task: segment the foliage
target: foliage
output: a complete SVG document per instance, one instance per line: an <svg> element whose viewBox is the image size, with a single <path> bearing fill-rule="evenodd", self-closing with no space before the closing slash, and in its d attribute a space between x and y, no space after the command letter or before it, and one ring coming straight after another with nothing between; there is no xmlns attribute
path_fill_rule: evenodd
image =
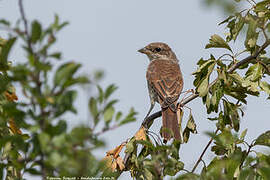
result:
<svg viewBox="0 0 270 180"><path fill-rule="evenodd" d="M118 100L110 98L117 88L114 84L104 88L96 84L102 75L101 72L94 73L93 77L87 77L79 74L82 65L74 61L62 62L61 52L52 52L52 47L57 39L57 33L69 23L60 21L56 15L53 23L46 28L37 20L30 22L26 20L22 5L20 9L22 24L16 24L14 28L9 21L0 20L1 26L9 30L9 37L5 39L0 38L0 146L0 179L23 179L26 174L35 175L43 178L59 176L87 177L119 177L123 171L129 171L132 177L139 179L162 179L169 175L179 179L270 179L270 155L253 150L257 146L270 146L270 131L264 132L251 142L246 142L245 137L248 131L239 132L241 118L244 114L242 108L243 104L247 104L247 96L258 96L263 92L270 96L269 71L270 59L265 50L270 44L268 36L270 32L270 0L264 0L257 3L250 0L251 7L231 15L219 24L227 27L226 38L216 34L210 37L209 43L204 47L207 49L218 48L223 50L219 57L212 54L207 58L202 58L197 62L198 68L193 74L195 79L193 83L196 89L191 99L200 97L209 115L208 119L217 125L215 133L208 132L210 140L192 170L185 169L185 163L181 161L180 147L185 145L188 141L191 133L197 134L196 124L191 111L186 126L182 132L182 122L183 112L181 107L191 100L181 100L177 113L179 118L182 139L164 144L157 134L148 130L152 123L144 123L133 137L107 152L104 160L99 160L93 155L93 151L104 146L104 142L98 138L100 134L136 120L136 112L132 107L126 116L114 107ZM92 124L88 126L81 125L69 128L65 120L67 112L76 114L78 109L73 105L78 93L78 89L80 85L97 86L97 95L91 94L88 100L88 106ZM22 40L26 58L13 64L8 59L11 51L18 39ZM203 155L209 146L215 156L208 165L203 160ZM242 42L244 47L243 51L236 52L232 46L235 41ZM203 165L201 171L195 171L201 161ZM243 42L239 39L239 34L244 34L245 38ZM121 152L125 154L123 159Z"/></svg>
<svg viewBox="0 0 270 180"><path fill-rule="evenodd" d="M93 150L104 146L104 142L99 139L98 136L113 127L115 128L135 120L136 113L132 108L126 116L122 117L123 112L115 110L114 106L118 101L110 98L117 88L113 84L109 86L104 90L97 84L98 95L92 95L89 99L89 109L93 121L93 125L89 127L82 125L69 128L65 120L68 112L75 114L77 113L77 109L74 105L78 92L78 87L82 85L95 86L96 82L102 76L101 72L93 73L93 79L79 74L80 69L82 65L74 61L68 61L62 62L61 52L52 52L52 46L57 42L57 33L69 23L67 22L61 22L58 16L56 15L53 23L47 27L43 27L39 20L34 20L28 27L28 22L22 13L22 22L26 23L25 29L21 29L21 24L17 24L14 28L7 20L0 20L1 26L8 30L9 36L7 40L0 38L0 77L1 79L0 98L0 179L22 179L27 174L43 177L67 176L89 176L91 177L102 176L101 170L104 165L103 161L97 159L93 154ZM21 60L13 64L8 59L12 48L18 39L23 41L23 47L26 58ZM15 87L18 91L19 97L16 96ZM110 176L113 176L112 172L108 172ZM104 126L100 132L97 130ZM99 128L96 127L100 124Z"/></svg>

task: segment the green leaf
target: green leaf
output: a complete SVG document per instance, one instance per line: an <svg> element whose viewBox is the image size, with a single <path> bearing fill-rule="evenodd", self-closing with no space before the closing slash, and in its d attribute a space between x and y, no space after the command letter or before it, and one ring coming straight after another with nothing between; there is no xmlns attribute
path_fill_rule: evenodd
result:
<svg viewBox="0 0 270 180"><path fill-rule="evenodd" d="M115 110L114 107L110 106L112 107L107 108L104 113L104 120L107 124L108 123L112 120Z"/></svg>
<svg viewBox="0 0 270 180"><path fill-rule="evenodd" d="M244 80L238 73L234 72L235 73L228 74L230 78L231 77L233 80L233 81L242 86L242 84L244 81Z"/></svg>
<svg viewBox="0 0 270 180"><path fill-rule="evenodd" d="M55 106L57 107L56 110L56 116L59 116L68 111L70 111L74 113L77 113L76 109L73 106L73 104L77 96L77 91L73 90L68 90L70 91L67 91L63 93L60 96L56 96L57 99L56 102Z"/></svg>
<svg viewBox="0 0 270 180"><path fill-rule="evenodd" d="M185 130L184 128L183 136L183 140L186 144L188 141L190 136L190 132L193 132L191 133L197 134L197 128L196 130L197 125L196 125L193 117L191 111L189 117Z"/></svg>
<svg viewBox="0 0 270 180"><path fill-rule="evenodd" d="M175 179L180 180L200 180L201 179L199 175L188 172L189 173L185 173L180 175Z"/></svg>
<svg viewBox="0 0 270 180"><path fill-rule="evenodd" d="M50 153L48 161L49 160L51 162L53 162L53 166L56 168L57 167L61 164L62 160L62 158L60 154L56 151L54 151Z"/></svg>
<svg viewBox="0 0 270 180"><path fill-rule="evenodd" d="M54 76L54 83L56 86L60 86L65 84L67 81L71 79L74 74L81 66L81 64L78 64L74 62L70 62L66 63L60 66L57 70Z"/></svg>
<svg viewBox="0 0 270 180"><path fill-rule="evenodd" d="M212 86L211 90L212 94L211 101L211 105L213 106L209 106L213 108L211 109L210 110L208 106L208 113L212 112L213 111L218 112L219 104L221 98L223 97L224 93L224 89L223 82L225 81L221 80L219 80ZM220 74L219 77L220 79Z"/></svg>
<svg viewBox="0 0 270 180"><path fill-rule="evenodd" d="M270 147L270 131L268 131L264 133L259 136L255 141L255 145L261 145Z"/></svg>
<svg viewBox="0 0 270 180"><path fill-rule="evenodd" d="M200 84L197 90L197 91L199 94L199 96L204 97L206 94L207 96L208 89L209 79L208 78L204 78Z"/></svg>
<svg viewBox="0 0 270 180"><path fill-rule="evenodd" d="M189 139L190 135L190 130L186 127L183 132L183 139L184 143L187 143Z"/></svg>
<svg viewBox="0 0 270 180"><path fill-rule="evenodd" d="M118 111L120 112L117 112L115 119L117 122L122 116L122 112Z"/></svg>
<svg viewBox="0 0 270 180"><path fill-rule="evenodd" d="M254 82L255 81L257 81L262 78L263 72L262 74L263 69L262 65L259 63L257 63L255 64L249 68L247 72L246 73L246 78Z"/></svg>
<svg viewBox="0 0 270 180"><path fill-rule="evenodd" d="M50 136L44 132L43 132L39 134L38 135L39 143L40 143L42 151L45 152L48 148L47 147L50 142Z"/></svg>
<svg viewBox="0 0 270 180"><path fill-rule="evenodd" d="M262 176L262 179L269 179L270 175L269 166L267 167L261 167L258 169L258 173Z"/></svg>
<svg viewBox="0 0 270 180"><path fill-rule="evenodd" d="M134 148L135 145L134 144L135 138L132 138L126 145L125 153L132 153L134 151L135 147Z"/></svg>
<svg viewBox="0 0 270 180"><path fill-rule="evenodd" d="M104 99L108 99L109 97L117 88L114 84L109 85L106 89L106 90L104 94Z"/></svg>
<svg viewBox="0 0 270 180"><path fill-rule="evenodd" d="M8 20L2 19L0 20L0 24L2 24L8 26L10 25L10 22L6 21Z"/></svg>
<svg viewBox="0 0 270 180"><path fill-rule="evenodd" d="M9 39L9 40L5 42L4 46L2 47L0 53L1 51L0 56L0 70L7 70L8 66L8 56L12 47L14 44L16 40L16 38L13 38Z"/></svg>
<svg viewBox="0 0 270 180"><path fill-rule="evenodd" d="M27 172L32 175L42 175L42 173L38 170L34 168L27 168L27 170L26 168L24 172Z"/></svg>
<svg viewBox="0 0 270 180"><path fill-rule="evenodd" d="M221 25L225 23L229 22L229 20L230 20L235 16L230 16L224 20L217 25Z"/></svg>
<svg viewBox="0 0 270 180"><path fill-rule="evenodd" d="M31 40L32 43L36 43L40 38L41 37L42 29L41 24L37 21L33 21L32 24Z"/></svg>
<svg viewBox="0 0 270 180"><path fill-rule="evenodd" d="M265 1L258 2L255 7L255 10L258 11L267 11L268 9L269 8L266 6L270 4L269 0L263 0Z"/></svg>
<svg viewBox="0 0 270 180"><path fill-rule="evenodd" d="M135 114L136 116L137 112L135 112L133 108L131 108L129 113L119 124L119 125L123 125L130 122L136 121Z"/></svg>
<svg viewBox="0 0 270 180"><path fill-rule="evenodd" d="M202 71L208 70L208 67L215 63L215 60L208 60L201 62L203 63L198 63L203 60L200 60L197 64L199 65L199 68L193 73L191 74L194 75L199 74L204 72Z"/></svg>
<svg viewBox="0 0 270 180"><path fill-rule="evenodd" d="M145 169L142 171L144 171L144 175L146 178L147 179L154 179L154 177L150 170L146 169L148 168L143 168Z"/></svg>
<svg viewBox="0 0 270 180"><path fill-rule="evenodd" d="M119 101L115 99L113 100L112 100L106 104L105 108L103 109L106 110L108 108L112 107L112 106L118 102Z"/></svg>
<svg viewBox="0 0 270 180"><path fill-rule="evenodd" d="M246 34L246 38L245 43L246 48L249 49L254 48L256 45L259 33L256 32L257 26L258 28L257 23L255 19L252 15L249 14L247 17L248 23L248 30Z"/></svg>
<svg viewBox="0 0 270 180"><path fill-rule="evenodd" d="M260 81L260 85L259 83L261 89L267 93L268 94L270 94L270 84L266 83L268 82L263 81L261 83Z"/></svg>
<svg viewBox="0 0 270 180"><path fill-rule="evenodd" d="M247 129L246 129L243 131L242 132L240 136L240 140L244 140L247 133Z"/></svg>
<svg viewBox="0 0 270 180"><path fill-rule="evenodd" d="M241 15L240 13L238 16L238 20L235 24L234 28L231 29L230 32L232 36L232 39L235 41L237 38L244 25L245 20Z"/></svg>
<svg viewBox="0 0 270 180"><path fill-rule="evenodd" d="M208 67L208 71L206 76L201 81L199 84L199 86L197 88L197 92L198 92L200 97L205 97L203 96L207 95L208 91L209 79L209 77L213 70L215 66L215 62L214 64L212 64Z"/></svg>
<svg viewBox="0 0 270 180"><path fill-rule="evenodd" d="M96 118L98 114L97 100L93 97L91 97L89 101L89 104L88 104L90 112L91 112L93 118Z"/></svg>
<svg viewBox="0 0 270 180"><path fill-rule="evenodd" d="M59 60L60 58L61 60L62 54L61 52L56 52L51 54L48 56Z"/></svg>
<svg viewBox="0 0 270 180"><path fill-rule="evenodd" d="M191 132L197 134L197 129L196 128L197 126L194 120L192 113L190 112L189 118L186 126Z"/></svg>
<svg viewBox="0 0 270 180"><path fill-rule="evenodd" d="M209 45L208 43L205 47L206 49L211 48L224 48L230 50L232 53L232 51L230 47L226 41L221 37L219 35L215 34L216 35L212 35L209 41Z"/></svg>
<svg viewBox="0 0 270 180"><path fill-rule="evenodd" d="M98 84L97 86L99 94L98 96L98 100L101 104L103 102L104 94L103 90L102 89Z"/></svg>

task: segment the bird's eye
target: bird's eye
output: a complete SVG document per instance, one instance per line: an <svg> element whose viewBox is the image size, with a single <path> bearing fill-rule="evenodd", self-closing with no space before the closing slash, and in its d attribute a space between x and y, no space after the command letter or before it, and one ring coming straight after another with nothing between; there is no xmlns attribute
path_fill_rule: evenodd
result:
<svg viewBox="0 0 270 180"><path fill-rule="evenodd" d="M157 52L160 52L161 50L161 48L155 48L156 53Z"/></svg>

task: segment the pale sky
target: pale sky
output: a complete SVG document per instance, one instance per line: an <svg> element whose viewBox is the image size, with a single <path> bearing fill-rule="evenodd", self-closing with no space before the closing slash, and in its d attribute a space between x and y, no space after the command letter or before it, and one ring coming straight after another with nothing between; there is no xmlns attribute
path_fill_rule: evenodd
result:
<svg viewBox="0 0 270 180"><path fill-rule="evenodd" d="M79 1L55 0L25 0L25 9L27 18L31 20L38 19L45 26L52 22L55 13L59 14L61 20L67 20L71 23L59 34L55 49L63 52L63 60L74 60L83 64L82 72L89 73L96 69L103 69L106 75L101 84L104 87L114 82L119 88L113 96L121 101L115 106L126 113L132 105L139 114L136 122L124 126L101 136L107 143L107 147L95 152L100 159L106 152L132 136L138 129L150 105L147 88L145 74L148 63L147 57L136 51L151 42L161 41L169 44L176 54L179 60L184 79L184 90L193 88L194 77L190 74L196 70L196 63L201 57L208 58L211 51L203 49L211 35L218 34L224 37L224 26L216 25L225 19L224 14L215 8L207 9L199 1L161 0L138 0L134 1L120 0L84 0ZM198 131L198 135L191 135L189 142L181 146L180 155L181 161L185 162L185 169L191 170L209 139L205 132L215 130L215 122L208 121L206 117L213 117L213 115L208 116L200 98L198 98L187 105L192 109ZM245 109L245 115L242 120L240 132L248 127L247 140L249 142L268 129L266 117L270 106L266 100L267 95L262 94L260 98L252 97L248 98L248 105ZM16 0L1 0L0 5L0 17L14 22L19 16L19 11ZM69 124L87 123L87 98L81 93L76 104L79 110L79 116L69 115ZM13 50L10 58L15 64L17 60L25 57L17 44ZM161 119L155 121L151 129L157 133L161 125ZM210 149L204 158L208 163L212 155ZM130 178L129 174L125 173L120 179ZM186 109L184 122L186 122L188 111ZM156 106L153 112L159 111L159 105ZM220 55L223 50L213 52ZM234 46L237 50L240 47Z"/></svg>

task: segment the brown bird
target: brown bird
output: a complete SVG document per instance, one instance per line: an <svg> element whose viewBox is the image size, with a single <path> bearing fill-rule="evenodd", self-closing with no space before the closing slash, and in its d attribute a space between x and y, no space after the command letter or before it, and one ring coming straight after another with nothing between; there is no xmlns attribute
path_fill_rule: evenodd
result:
<svg viewBox="0 0 270 180"><path fill-rule="evenodd" d="M148 85L149 94L151 102L151 106L147 114L145 119L148 117L154 106L156 101L160 104L162 109L162 117L163 127L162 136L166 142L172 138L172 134L175 139L180 139L180 134L178 122L177 117L177 101L182 91L183 87L183 80L181 71L178 62L178 60L175 54L167 44L159 42L155 42L150 44L143 48L137 51L147 55L150 61L148 67L146 76Z"/></svg>

